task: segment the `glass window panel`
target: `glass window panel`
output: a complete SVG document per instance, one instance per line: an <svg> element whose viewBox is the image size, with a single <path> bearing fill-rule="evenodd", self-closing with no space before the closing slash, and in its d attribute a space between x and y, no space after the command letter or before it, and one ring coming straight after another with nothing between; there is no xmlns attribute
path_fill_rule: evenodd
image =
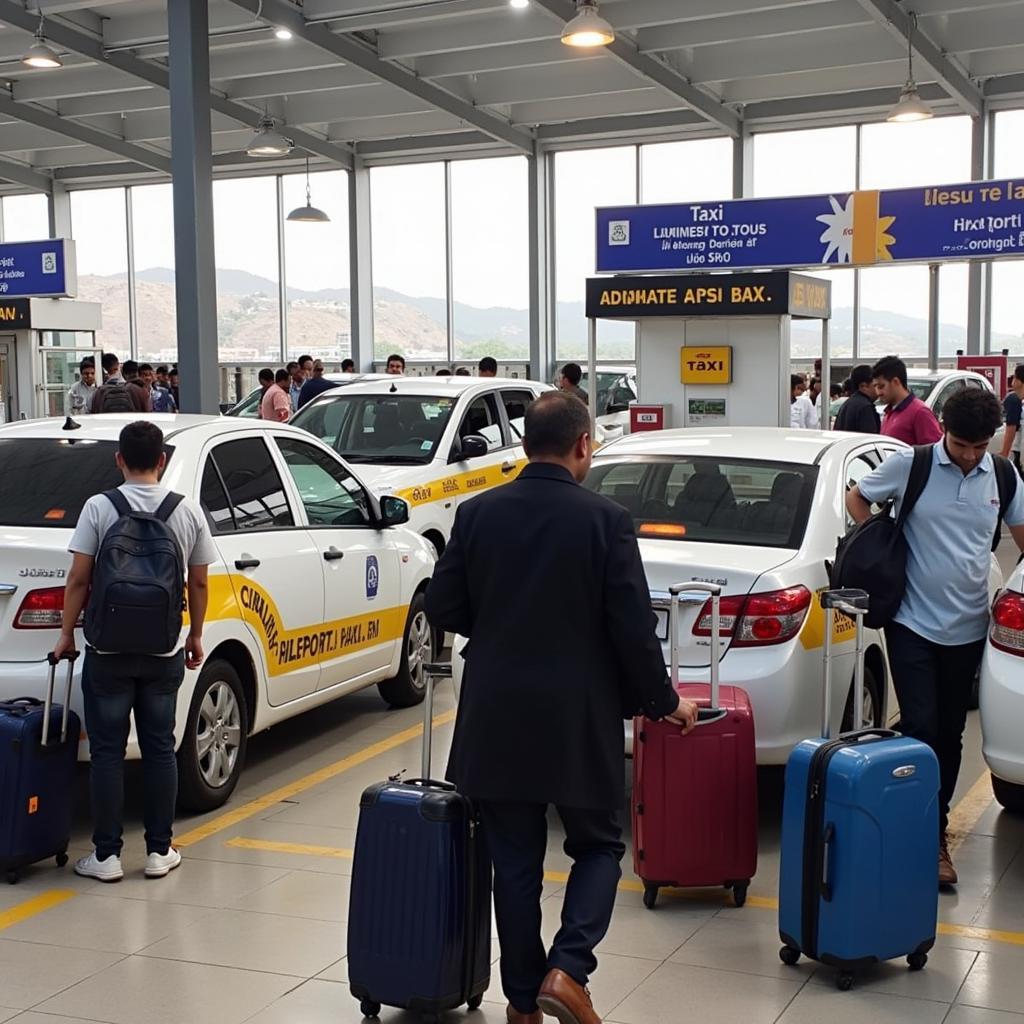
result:
<svg viewBox="0 0 1024 1024"><path fill-rule="evenodd" d="M881 123L862 126L861 165L861 189L896 188L958 183L971 180L971 119L966 117L944 117L913 123Z"/></svg>
<svg viewBox="0 0 1024 1024"><path fill-rule="evenodd" d="M282 482L268 450L262 438L244 438L219 445L214 449L213 456L228 491L233 508L237 530L246 531L292 526L294 522Z"/></svg>
<svg viewBox="0 0 1024 1024"><path fill-rule="evenodd" d="M994 261L991 266L992 297L991 302L990 351L999 352L1006 347L1013 356L1024 352L1024 263L1013 260ZM994 145L994 173L997 178L1024 176L1024 110L1002 111L995 114Z"/></svg>
<svg viewBox="0 0 1024 1024"><path fill-rule="evenodd" d="M372 268L374 291L374 352L378 360L395 351L409 358L447 358L447 329L444 165L440 163L372 168L371 173Z"/></svg>
<svg viewBox="0 0 1024 1024"><path fill-rule="evenodd" d="M279 274L278 270L276 178L272 177L216 181L213 185L215 252L217 276L218 347L220 361L280 363Z"/></svg>
<svg viewBox="0 0 1024 1024"><path fill-rule="evenodd" d="M957 350L967 351L968 297L969 266L964 263L941 264L939 274L939 355L945 357L955 357Z"/></svg>
<svg viewBox="0 0 1024 1024"><path fill-rule="evenodd" d="M929 271L926 266L914 265L864 269L861 273L860 352L866 362L888 355L916 358L927 357Z"/></svg>
<svg viewBox="0 0 1024 1024"><path fill-rule="evenodd" d="M133 237L136 274L136 306L139 354L141 359L153 362L173 364L177 360L176 305L174 274L175 260L174 249L172 188L170 184L132 187L130 191L133 214Z"/></svg>
<svg viewBox="0 0 1024 1024"><path fill-rule="evenodd" d="M311 203L330 217L330 223L308 223L285 221L284 227L288 341L290 360L307 353L333 364L351 354L349 287L349 233L346 171L313 172L310 177ZM306 205L306 175L283 176L284 213Z"/></svg>
<svg viewBox="0 0 1024 1024"><path fill-rule="evenodd" d="M457 359L477 359L488 354L500 360L529 358L528 164L523 156L494 159L457 161L450 164L454 317L454 353Z"/></svg>
<svg viewBox="0 0 1024 1024"><path fill-rule="evenodd" d="M555 155L555 210L554 215L557 313L556 318L556 352L558 361L586 358L587 324L584 313L585 281L595 270L595 207L635 204L637 195L635 146L560 152ZM635 357L635 326L630 322L598 321L598 356L604 359L632 361Z"/></svg>
<svg viewBox="0 0 1024 1024"><path fill-rule="evenodd" d="M641 202L649 204L728 199L732 193L732 142L724 137L678 142L641 145Z"/></svg>
<svg viewBox="0 0 1024 1024"><path fill-rule="evenodd" d="M787 196L852 191L856 185L856 128L852 126L831 128L756 134L753 138L753 196Z"/></svg>
<svg viewBox="0 0 1024 1024"><path fill-rule="evenodd" d="M999 112L995 114L994 143L994 173L997 178L1024 175L1024 110Z"/></svg>
<svg viewBox="0 0 1024 1024"><path fill-rule="evenodd" d="M306 512L309 524L313 526L366 526L370 524L367 500L362 488L337 460L327 453L307 443L278 437L277 441Z"/></svg>
<svg viewBox="0 0 1024 1024"><path fill-rule="evenodd" d="M50 237L49 224L48 203L46 195L36 193L22 196L7 196L2 198L3 228L3 240L8 242L42 240Z"/></svg>
<svg viewBox="0 0 1024 1024"><path fill-rule="evenodd" d="M113 189L76 191L71 193L72 234L75 240L80 299L102 303L102 330L96 333L96 343L106 351L115 351L123 360L131 352L125 191L122 187Z"/></svg>

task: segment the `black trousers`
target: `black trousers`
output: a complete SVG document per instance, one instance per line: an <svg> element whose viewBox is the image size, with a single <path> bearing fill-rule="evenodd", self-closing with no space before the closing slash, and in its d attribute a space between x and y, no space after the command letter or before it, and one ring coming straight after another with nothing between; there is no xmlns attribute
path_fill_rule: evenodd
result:
<svg viewBox="0 0 1024 1024"><path fill-rule="evenodd" d="M494 868L494 902L501 953L502 988L511 1005L522 1014L536 1011L536 998L547 971L558 968L584 986L598 964L592 952L606 934L611 919L624 849L617 812L556 808L566 831L564 850L573 861L563 902L561 926L550 951L545 950L541 933L541 897L544 859L547 847L547 805L538 803L482 802L480 811Z"/></svg>
<svg viewBox="0 0 1024 1024"><path fill-rule="evenodd" d="M936 754L940 770L940 828L944 834L947 826L950 804L955 790L961 762L963 733L974 679L984 651L984 639L969 644L949 646L935 643L899 624L893 624L886 628L886 637L894 684L900 708L902 733L928 744Z"/></svg>

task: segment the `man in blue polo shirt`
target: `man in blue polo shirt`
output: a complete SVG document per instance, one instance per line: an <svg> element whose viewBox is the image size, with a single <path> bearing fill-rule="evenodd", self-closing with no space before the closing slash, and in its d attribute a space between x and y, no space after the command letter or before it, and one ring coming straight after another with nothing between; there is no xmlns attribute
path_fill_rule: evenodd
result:
<svg viewBox="0 0 1024 1024"><path fill-rule="evenodd" d="M903 732L930 745L936 753L941 773L939 882L945 885L956 884L957 875L949 854L946 837L949 808L960 768L962 739L973 681L981 659L989 624L989 569L1000 504L994 464L987 447L1001 423L1001 408L993 393L971 388L951 397L944 408L945 438L935 444L928 483L904 524L908 553L905 597L886 635L891 670L900 708ZM909 448L894 454L847 493L847 506L854 520L861 523L871 515L871 504L895 499L898 507L907 486L914 452ZM1024 551L1024 486L1018 480L1004 520L1018 546Z"/></svg>

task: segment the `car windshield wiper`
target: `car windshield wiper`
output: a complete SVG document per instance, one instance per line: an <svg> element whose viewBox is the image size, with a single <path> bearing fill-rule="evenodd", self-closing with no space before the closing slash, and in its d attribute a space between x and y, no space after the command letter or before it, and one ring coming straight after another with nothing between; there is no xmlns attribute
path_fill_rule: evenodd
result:
<svg viewBox="0 0 1024 1024"><path fill-rule="evenodd" d="M354 453L340 452L342 458L354 463L383 464L424 464L427 460L420 456L404 455L370 455L363 453Z"/></svg>

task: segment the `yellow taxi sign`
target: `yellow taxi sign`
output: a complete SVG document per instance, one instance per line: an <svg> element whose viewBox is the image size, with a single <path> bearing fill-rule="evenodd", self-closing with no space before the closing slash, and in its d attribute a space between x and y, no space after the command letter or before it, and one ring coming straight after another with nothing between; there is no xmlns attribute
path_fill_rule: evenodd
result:
<svg viewBox="0 0 1024 1024"><path fill-rule="evenodd" d="M732 346L682 346L681 351L681 383L686 384L705 384L718 385L731 383L732 355Z"/></svg>

